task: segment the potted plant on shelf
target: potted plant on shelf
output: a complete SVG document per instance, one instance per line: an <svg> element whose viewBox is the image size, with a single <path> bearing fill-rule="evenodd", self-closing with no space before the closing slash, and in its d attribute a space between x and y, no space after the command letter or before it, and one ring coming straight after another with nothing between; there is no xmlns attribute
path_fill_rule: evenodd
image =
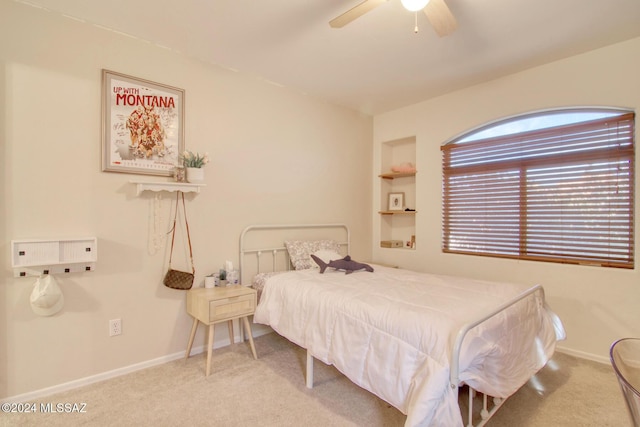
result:
<svg viewBox="0 0 640 427"><path fill-rule="evenodd" d="M202 155L187 150L181 155L182 163L186 170L186 178L189 183L200 183L204 182L204 171L203 167L209 162L208 152Z"/></svg>

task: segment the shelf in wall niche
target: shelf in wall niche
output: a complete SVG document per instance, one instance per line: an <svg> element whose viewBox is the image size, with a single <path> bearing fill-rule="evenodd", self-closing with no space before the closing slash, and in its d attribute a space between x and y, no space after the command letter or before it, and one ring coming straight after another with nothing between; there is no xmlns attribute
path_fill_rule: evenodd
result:
<svg viewBox="0 0 640 427"><path fill-rule="evenodd" d="M417 172L390 172L388 173L384 173L379 175L380 178L387 179L391 179L398 178L415 176Z"/></svg>
<svg viewBox="0 0 640 427"><path fill-rule="evenodd" d="M379 211L379 214L384 215L415 215L417 211L413 210L415 211Z"/></svg>
<svg viewBox="0 0 640 427"><path fill-rule="evenodd" d="M152 191L157 192L164 191L173 192L180 191L185 193L192 192L199 193L201 188L205 186L205 184L198 184L183 182L159 182L139 181L133 180L129 182L137 186L137 195L140 195L144 191Z"/></svg>

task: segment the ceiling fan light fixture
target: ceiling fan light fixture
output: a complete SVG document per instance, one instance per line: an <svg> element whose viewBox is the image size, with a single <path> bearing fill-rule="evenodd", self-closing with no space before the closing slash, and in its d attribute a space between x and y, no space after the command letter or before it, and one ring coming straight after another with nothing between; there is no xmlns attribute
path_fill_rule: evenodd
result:
<svg viewBox="0 0 640 427"><path fill-rule="evenodd" d="M401 2L405 9L414 12L418 11L422 9L428 4L430 0L401 0Z"/></svg>

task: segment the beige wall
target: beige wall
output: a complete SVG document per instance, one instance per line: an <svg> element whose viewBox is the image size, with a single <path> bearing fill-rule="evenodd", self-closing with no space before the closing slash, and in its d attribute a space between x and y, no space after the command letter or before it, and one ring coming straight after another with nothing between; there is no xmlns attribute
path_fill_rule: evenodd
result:
<svg viewBox="0 0 640 427"><path fill-rule="evenodd" d="M0 190L3 202L0 211L0 255L4 267L0 287L0 397L14 396L183 352L186 346L191 321L185 313L185 293L164 288L160 281L167 267L167 251L151 254L149 230L153 223L152 195L146 193L137 198L131 179L154 179L160 181L168 178L101 172L101 69L107 69L186 89L186 148L211 154L213 162L206 167L206 186L200 194L187 196L197 273L196 282L200 286L204 275L220 268L226 259L237 263L238 237L244 226L254 223L344 222L351 226L354 258L367 259L371 255L372 118L239 73L193 60L151 44L15 2L1 1L0 6ZM66 300L63 311L50 318L37 317L28 304L34 278L13 278L8 244L11 239L96 236L99 240L97 271L58 278ZM112 338L108 337L108 319L122 318L123 335ZM168 229L171 195L164 194L162 205L163 228ZM223 327L218 335L220 346L228 341ZM202 330L195 343L203 343Z"/></svg>
<svg viewBox="0 0 640 427"><path fill-rule="evenodd" d="M640 103L640 38L516 74L374 117L374 177L380 167L380 148L382 142L415 135L417 140L417 207L416 229L417 251L402 251L373 247L374 259L385 259L404 267L447 274L464 275L491 280L539 283L545 287L548 301L564 322L569 337L561 346L565 351L606 362L608 357L608 348L615 339L627 336L640 336L640 279L637 270L627 270L533 262L525 262L441 253L441 144L462 133L489 122L527 112L571 106L608 106L638 109ZM374 179L373 212L380 204L380 183ZM379 240L380 219L374 213L374 243Z"/></svg>
<svg viewBox="0 0 640 427"><path fill-rule="evenodd" d="M564 350L605 362L609 344L620 336L640 336L640 286L636 271L536 263L444 254L440 253L440 143L483 123L526 112L566 106L588 105L636 108L640 105L640 39L570 58L371 118L299 94L232 71L202 63L148 43L12 2L0 2L0 197L0 256L4 263L0 288L0 398L14 396L179 354L185 348L190 322L184 311L184 294L161 286L168 256L164 249L154 256L149 249L153 196L137 196L129 181L143 176L100 172L100 71L104 68L186 89L186 148L211 153L214 162L207 167L207 187L198 195L188 195L189 217L193 235L198 285L206 273L219 268L225 259L237 261L238 235L247 224L342 221L352 226L353 256L396 263L409 268L490 279L544 284L550 304L563 319L569 335ZM13 278L10 264L9 241L16 238L97 236L99 240L98 271L67 276L58 279L65 296L65 309L54 317L40 318L27 305L33 279ZM417 251L380 250L379 241L379 188L380 142L416 135L417 141ZM111 318L123 318L123 336L108 338L107 325ZM171 198L166 194L162 203L162 221L167 224ZM222 346L227 334L221 330L218 343Z"/></svg>

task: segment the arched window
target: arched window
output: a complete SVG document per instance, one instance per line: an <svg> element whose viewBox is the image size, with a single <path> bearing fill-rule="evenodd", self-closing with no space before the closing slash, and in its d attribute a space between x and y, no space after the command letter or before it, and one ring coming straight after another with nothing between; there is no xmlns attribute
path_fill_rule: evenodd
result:
<svg viewBox="0 0 640 427"><path fill-rule="evenodd" d="M630 268L634 268L634 113L626 110L600 109L571 109L524 115L494 123L464 135L442 146L443 161L443 252L504 257L521 259Z"/></svg>

